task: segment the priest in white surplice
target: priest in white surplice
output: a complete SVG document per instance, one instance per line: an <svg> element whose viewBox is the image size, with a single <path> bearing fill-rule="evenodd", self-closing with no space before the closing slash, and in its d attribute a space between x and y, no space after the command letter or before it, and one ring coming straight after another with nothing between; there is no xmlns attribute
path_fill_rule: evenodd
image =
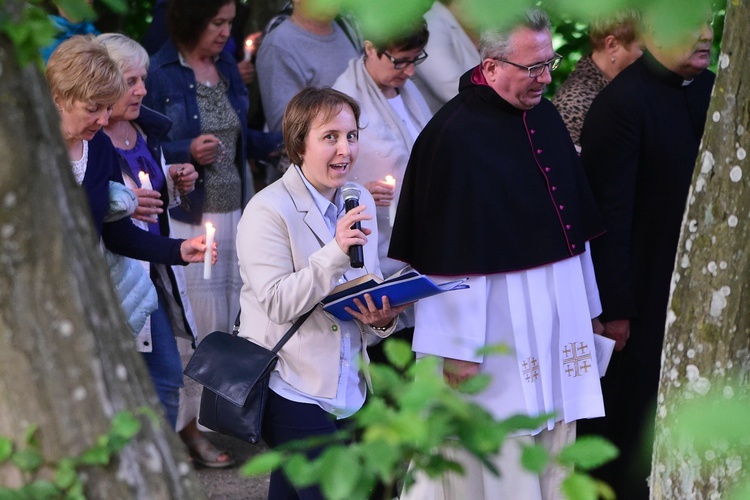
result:
<svg viewBox="0 0 750 500"><path fill-rule="evenodd" d="M551 468L539 477L520 468L520 446L541 442L553 452L575 439L575 420L604 415L591 320L602 311L587 242L603 232L602 223L568 132L553 105L541 96L560 57L553 51L547 14L533 9L506 30L483 34L480 48L482 63L462 76L458 95L444 106L426 126L414 146L405 175L388 256L406 262L437 280L470 276L470 289L442 294L417 302L413 351L443 358L445 379L453 385L476 373L487 373L494 378L489 389L475 398L499 419L516 414L556 414L544 427L510 439L496 460L502 476L496 477L469 456L452 457L462 463L468 473L463 477L451 474L433 482L422 477L404 498L455 499L509 498L526 500L560 498L561 469ZM477 355L479 348L502 343L512 348L512 355Z"/></svg>

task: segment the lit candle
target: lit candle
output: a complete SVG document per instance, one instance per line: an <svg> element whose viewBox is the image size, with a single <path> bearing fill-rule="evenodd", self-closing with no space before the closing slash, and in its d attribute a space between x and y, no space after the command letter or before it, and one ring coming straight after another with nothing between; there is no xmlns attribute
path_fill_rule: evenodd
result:
<svg viewBox="0 0 750 500"><path fill-rule="evenodd" d="M205 226L206 228L206 244L207 248L204 257L204 273L203 277L205 281L211 278L212 255L213 251L213 246L215 234L215 227L208 221Z"/></svg>
<svg viewBox="0 0 750 500"><path fill-rule="evenodd" d="M149 177L149 174L145 172L141 171L138 174L142 189L154 190L153 189L152 184Z"/></svg>
<svg viewBox="0 0 750 500"><path fill-rule="evenodd" d="M249 61L251 60L254 49L254 42L250 35L245 39L244 48L244 59L245 61Z"/></svg>
<svg viewBox="0 0 750 500"><path fill-rule="evenodd" d="M397 205L395 197L395 193L396 181L394 177L388 174L385 178L385 182L389 185L393 187L394 194L394 198L391 202L389 208L389 221L392 228L394 223Z"/></svg>

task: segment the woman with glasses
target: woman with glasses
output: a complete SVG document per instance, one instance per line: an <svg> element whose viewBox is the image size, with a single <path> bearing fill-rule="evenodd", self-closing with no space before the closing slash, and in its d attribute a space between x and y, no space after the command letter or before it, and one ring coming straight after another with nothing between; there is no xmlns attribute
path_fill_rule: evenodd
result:
<svg viewBox="0 0 750 500"><path fill-rule="evenodd" d="M416 66L423 62L428 56L424 49L429 37L426 23L422 20L409 32L392 39L366 38L364 57L351 60L346 70L334 84L334 88L356 99L362 108L359 159L351 174L351 180L363 184L372 194L377 206L377 221L379 234L378 245L381 268L386 277L404 267L403 263L386 258L400 189L414 141L431 117L431 112L421 93L410 79L414 74ZM411 308L399 318L402 329L397 335L410 342L413 331L413 313ZM370 350L372 361L383 361L382 346Z"/></svg>

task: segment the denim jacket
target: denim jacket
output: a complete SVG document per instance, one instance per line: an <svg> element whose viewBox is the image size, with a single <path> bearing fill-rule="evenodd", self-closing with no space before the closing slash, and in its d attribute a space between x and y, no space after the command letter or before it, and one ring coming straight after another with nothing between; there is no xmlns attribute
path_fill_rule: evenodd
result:
<svg viewBox="0 0 750 500"><path fill-rule="evenodd" d="M172 41L167 41L161 49L151 58L146 85L148 93L144 100L144 104L168 117L172 122L172 127L162 143L162 147L167 163L193 163L199 175L194 191L187 196L188 200L187 209L182 206L171 209L171 215L177 220L196 225L201 224L205 197L204 167L193 161L190 154L190 142L202 132L196 93L196 81L192 69L184 66L180 63L178 51ZM249 105L248 91L242 81L235 61L222 50L215 63L218 71L227 84L228 99L238 115L242 128L235 161L242 183L242 207L248 200L247 178L245 165L248 151L255 153L248 146L247 116Z"/></svg>

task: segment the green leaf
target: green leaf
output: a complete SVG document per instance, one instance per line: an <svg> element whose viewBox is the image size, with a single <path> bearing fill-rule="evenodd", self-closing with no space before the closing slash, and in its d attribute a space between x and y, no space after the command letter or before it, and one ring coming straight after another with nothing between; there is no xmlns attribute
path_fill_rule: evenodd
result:
<svg viewBox="0 0 750 500"><path fill-rule="evenodd" d="M553 417L553 414L547 414L534 417L518 414L520 415L514 415L500 422L500 426L509 433L514 433L515 431L526 430L534 430L545 424L549 418Z"/></svg>
<svg viewBox="0 0 750 500"><path fill-rule="evenodd" d="M22 488L22 492L27 495L27 497L35 500L56 499L60 497L60 491L52 482L44 480L38 480Z"/></svg>
<svg viewBox="0 0 750 500"><path fill-rule="evenodd" d="M482 392L490 385L492 380L490 375L484 374L479 374L467 379L458 386L458 390L463 393L474 395Z"/></svg>
<svg viewBox="0 0 750 500"><path fill-rule="evenodd" d="M107 5L112 11L118 14L125 14L128 10L128 3L124 0L101 0L103 4Z"/></svg>
<svg viewBox="0 0 750 500"><path fill-rule="evenodd" d="M727 399L723 396L710 394L706 397L688 401L678 406L668 418L667 423L676 443L683 441L693 442L698 450L715 449L717 439L725 440L731 443L746 443L748 438L747 429L747 416L750 412L750 406L747 401L742 398ZM733 393L741 393L742 389L734 388ZM705 425L708 421L713 423L709 426Z"/></svg>
<svg viewBox="0 0 750 500"><path fill-rule="evenodd" d="M11 457L13 450L13 442L9 439L4 437L0 437L0 462L6 461Z"/></svg>
<svg viewBox="0 0 750 500"><path fill-rule="evenodd" d="M617 496L611 486L605 482L594 478L596 484L597 490L597 498L604 500L617 500ZM744 499L750 498L750 496L745 496Z"/></svg>
<svg viewBox="0 0 750 500"><path fill-rule="evenodd" d="M38 424L31 424L25 429L23 437L23 443L27 445L38 446L38 442L36 439L36 435L38 431Z"/></svg>
<svg viewBox="0 0 750 500"><path fill-rule="evenodd" d="M96 14L92 7L86 2L79 0L56 0L56 2L60 8L64 10L72 21L77 23L86 20L92 21L96 18Z"/></svg>
<svg viewBox="0 0 750 500"><path fill-rule="evenodd" d="M97 445L83 452L78 459L78 463L85 465L98 465L105 466L109 464L110 458L110 452L106 446Z"/></svg>
<svg viewBox="0 0 750 500"><path fill-rule="evenodd" d="M110 433L121 437L129 439L135 436L141 430L141 423L131 412L125 411L119 411L113 419Z"/></svg>
<svg viewBox="0 0 750 500"><path fill-rule="evenodd" d="M108 441L106 445L111 453L117 453L124 449L132 439L140 430L142 425L139 419L136 418L133 413L126 411L121 411L116 414L112 421L110 429L108 433Z"/></svg>
<svg viewBox="0 0 750 500"><path fill-rule="evenodd" d="M597 500L597 484L589 475L574 472L564 479L561 488L564 495L570 500Z"/></svg>
<svg viewBox="0 0 750 500"><path fill-rule="evenodd" d="M241 467L241 471L242 475L249 476L256 476L269 474L278 468L282 462L282 454L274 451L269 451L256 456Z"/></svg>
<svg viewBox="0 0 750 500"><path fill-rule="evenodd" d="M42 455L38 450L31 448L26 448L28 449L19 450L14 453L11 458L12 461L19 470L26 472L33 472L40 468L44 462Z"/></svg>
<svg viewBox="0 0 750 500"><path fill-rule="evenodd" d="M66 493L66 500L86 500L85 496L83 493L83 485L81 481L76 481L72 486Z"/></svg>
<svg viewBox="0 0 750 500"><path fill-rule="evenodd" d="M384 342L383 350L389 362L397 368L402 369L406 368L412 361L412 352L411 345L404 341L403 340L394 338L395 339L386 339Z"/></svg>
<svg viewBox="0 0 750 500"><path fill-rule="evenodd" d="M589 470L600 466L617 457L619 453L616 447L604 438L597 436L582 436L573 443L565 447L558 456L558 461L564 465L568 465L573 466L578 469Z"/></svg>
<svg viewBox="0 0 750 500"><path fill-rule="evenodd" d="M372 442L361 445L361 454L365 465L365 470L373 471L381 481L385 483L390 483L393 479L397 469L396 467L402 460L400 452L401 450L385 442Z"/></svg>
<svg viewBox="0 0 750 500"><path fill-rule="evenodd" d="M429 477L434 478L448 471L452 471L462 475L463 471L463 467L458 463L445 458L440 452L433 452L422 458L426 458L427 459L416 462L417 468L425 472Z"/></svg>
<svg viewBox="0 0 750 500"><path fill-rule="evenodd" d="M283 469L286 474L294 485L300 487L305 487L319 483L320 479L317 473L319 469L314 462L310 462L304 455L298 453L292 455L285 460L283 464Z"/></svg>
<svg viewBox="0 0 750 500"><path fill-rule="evenodd" d="M500 344L489 345L481 348L477 350L477 354L482 356L493 355L508 355L512 352L509 346L503 343L498 343Z"/></svg>
<svg viewBox="0 0 750 500"><path fill-rule="evenodd" d="M531 446L523 447L521 458L521 465L527 470L534 473L541 474L549 462L549 455L545 447L541 445L535 445Z"/></svg>
<svg viewBox="0 0 750 500"><path fill-rule="evenodd" d="M355 448L334 447L326 449L320 457L321 488L326 498L333 500L346 500L352 498L353 493L362 474L362 467L356 452Z"/></svg>
<svg viewBox="0 0 750 500"><path fill-rule="evenodd" d="M54 477L54 482L61 490L66 490L72 487L79 479L75 467L75 462L71 459L67 458L60 461L57 466Z"/></svg>
<svg viewBox="0 0 750 500"><path fill-rule="evenodd" d="M0 487L0 500L25 500L21 493L14 489L4 487Z"/></svg>

